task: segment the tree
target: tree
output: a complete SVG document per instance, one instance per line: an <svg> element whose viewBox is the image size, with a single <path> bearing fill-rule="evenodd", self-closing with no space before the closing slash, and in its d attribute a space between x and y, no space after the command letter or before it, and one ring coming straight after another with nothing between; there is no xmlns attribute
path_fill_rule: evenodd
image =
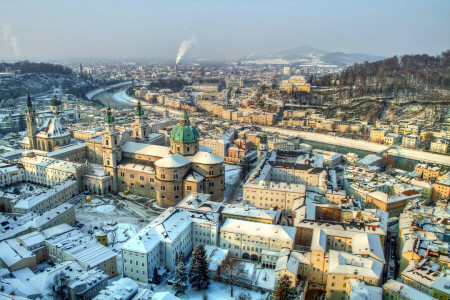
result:
<svg viewBox="0 0 450 300"><path fill-rule="evenodd" d="M246 269L244 263L241 261L234 258L233 259L229 252L226 257L223 261L220 269L221 275L227 279L230 284L231 287L230 292L230 296L233 297L233 286L241 274L245 273Z"/></svg>
<svg viewBox="0 0 450 300"><path fill-rule="evenodd" d="M156 284L159 284L161 282L161 278L158 272L158 270L155 265L153 271L152 282Z"/></svg>
<svg viewBox="0 0 450 300"><path fill-rule="evenodd" d="M180 251L179 258L178 257L179 261L180 263L180 261L184 263L185 259L184 255L182 251Z"/></svg>
<svg viewBox="0 0 450 300"><path fill-rule="evenodd" d="M174 287L177 293L184 294L187 289L187 280L188 280L185 266L184 262L180 260L175 271L174 282Z"/></svg>
<svg viewBox="0 0 450 300"><path fill-rule="evenodd" d="M209 263L206 257L206 252L201 244L197 244L194 249L192 255L191 260L191 264L189 274L189 281L196 290L204 290L208 289L210 283L209 280L209 273L208 275Z"/></svg>
<svg viewBox="0 0 450 300"><path fill-rule="evenodd" d="M296 292L294 288L292 288L292 283L290 279L287 275L283 275L279 280L276 288L272 295L272 299L277 300L286 300L295 299L296 295Z"/></svg>
<svg viewBox="0 0 450 300"><path fill-rule="evenodd" d="M69 295L68 286L69 283L67 278L64 272L60 272L60 273L54 276L53 282L49 284L49 288L53 291L52 294L54 299L63 300L70 299Z"/></svg>

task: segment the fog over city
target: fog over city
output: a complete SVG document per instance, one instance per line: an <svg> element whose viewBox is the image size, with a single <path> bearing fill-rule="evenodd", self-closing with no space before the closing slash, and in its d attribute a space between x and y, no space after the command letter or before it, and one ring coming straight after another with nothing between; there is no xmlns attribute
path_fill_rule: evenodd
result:
<svg viewBox="0 0 450 300"><path fill-rule="evenodd" d="M77 59L138 59L175 60L180 51L186 50L186 59L200 59L229 60L273 53L306 45L329 51L341 51L347 53L361 53L386 57L414 53L439 54L450 46L448 11L450 7L450 2L445 0L427 1L316 1L122 1L45 1L1 1L0 6L0 58L11 61L24 59L53 60L72 58ZM184 40L189 49L178 49Z"/></svg>

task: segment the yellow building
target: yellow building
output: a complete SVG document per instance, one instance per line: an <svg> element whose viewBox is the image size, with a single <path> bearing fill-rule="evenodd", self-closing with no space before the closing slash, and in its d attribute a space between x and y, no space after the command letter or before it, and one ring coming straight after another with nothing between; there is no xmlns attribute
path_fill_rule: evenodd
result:
<svg viewBox="0 0 450 300"><path fill-rule="evenodd" d="M310 84L308 84L303 76L292 76L287 80L281 81L281 85L280 89L290 94L294 92L298 92L302 91L306 92L310 92Z"/></svg>

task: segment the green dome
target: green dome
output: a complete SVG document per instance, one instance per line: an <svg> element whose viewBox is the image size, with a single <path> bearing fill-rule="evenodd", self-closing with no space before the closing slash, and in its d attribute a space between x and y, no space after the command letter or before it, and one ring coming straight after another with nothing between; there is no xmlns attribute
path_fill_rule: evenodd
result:
<svg viewBox="0 0 450 300"><path fill-rule="evenodd" d="M175 142L187 143L192 142L197 142L199 139L199 134L197 130L194 126L190 125L189 116L185 109L181 116L181 118L180 123L173 127L170 134L170 139Z"/></svg>
<svg viewBox="0 0 450 300"><path fill-rule="evenodd" d="M191 142L195 142L199 140L199 134L197 130L194 126L190 125L185 126L183 125L177 124L179 125L174 126L170 134L170 139L175 142L187 143Z"/></svg>

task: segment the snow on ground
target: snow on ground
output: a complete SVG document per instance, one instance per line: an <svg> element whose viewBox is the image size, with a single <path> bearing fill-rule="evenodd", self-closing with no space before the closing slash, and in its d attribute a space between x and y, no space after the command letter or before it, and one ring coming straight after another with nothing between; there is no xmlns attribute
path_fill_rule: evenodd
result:
<svg viewBox="0 0 450 300"><path fill-rule="evenodd" d="M234 297L230 297L230 285L214 281L212 281L210 286L208 290L202 291L196 291L195 289L189 288L185 295L177 295L180 299L199 300L203 300L203 294L207 294L207 299L212 300L232 300L236 299L242 293L248 293L252 300L256 300L265 299L265 294L257 291L250 290L245 288L234 286ZM158 286L157 291L170 291L174 293L173 287L168 286L164 285L162 286Z"/></svg>
<svg viewBox="0 0 450 300"><path fill-rule="evenodd" d="M237 180L239 180L242 169L240 166L233 165L229 165L225 164L225 184L228 185L233 185L235 184Z"/></svg>
<svg viewBox="0 0 450 300"><path fill-rule="evenodd" d="M101 93L111 89L126 85L131 85L131 81L126 81L128 82L123 82L112 85L104 88L100 88L89 92L89 93L86 94L86 96L88 99L92 99L95 96Z"/></svg>
<svg viewBox="0 0 450 300"><path fill-rule="evenodd" d="M128 103L133 103L134 100L135 102L135 98L131 97L126 94L126 90L119 92L114 94L113 96L114 100L124 103L130 104Z"/></svg>
<svg viewBox="0 0 450 300"><path fill-rule="evenodd" d="M49 188L31 183L19 183L8 187L4 187L3 190L6 191L10 193L20 194L28 194L31 196L48 190Z"/></svg>
<svg viewBox="0 0 450 300"><path fill-rule="evenodd" d="M258 286L267 289L274 290L275 284L275 269L263 268L262 269L258 269L255 276L256 284Z"/></svg>
<svg viewBox="0 0 450 300"><path fill-rule="evenodd" d="M306 140L314 141L322 143L353 148L367 151L376 152L380 152L385 150L390 147L383 145L362 140L356 140L348 138L339 137L326 134L322 134L313 132L299 131L280 128L276 127L266 126L261 126L264 131L285 134L300 137Z"/></svg>

